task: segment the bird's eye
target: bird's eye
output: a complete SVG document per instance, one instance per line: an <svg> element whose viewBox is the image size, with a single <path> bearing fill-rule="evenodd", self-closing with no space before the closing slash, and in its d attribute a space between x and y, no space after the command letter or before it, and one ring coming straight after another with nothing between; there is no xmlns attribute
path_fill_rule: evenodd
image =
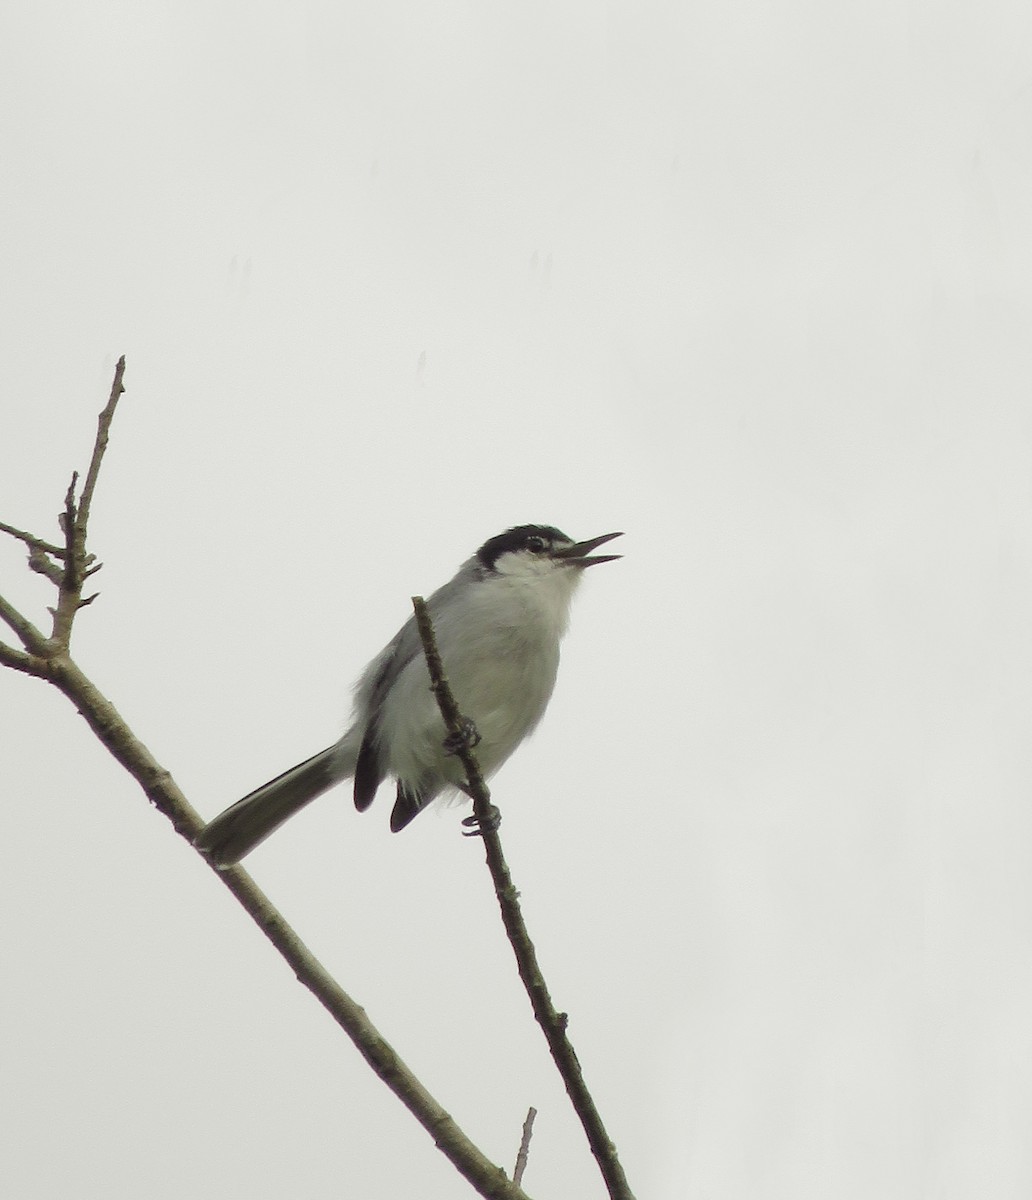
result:
<svg viewBox="0 0 1032 1200"><path fill-rule="evenodd" d="M539 536L529 536L526 543L527 548L536 553L543 552L547 547L546 540Z"/></svg>

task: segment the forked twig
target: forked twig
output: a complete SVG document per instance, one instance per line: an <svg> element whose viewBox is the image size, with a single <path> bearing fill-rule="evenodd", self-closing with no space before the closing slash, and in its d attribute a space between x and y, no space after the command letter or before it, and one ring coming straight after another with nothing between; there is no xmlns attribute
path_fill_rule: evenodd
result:
<svg viewBox="0 0 1032 1200"><path fill-rule="evenodd" d="M116 406L124 390L125 357L118 360L108 401L98 418L98 429L85 483L77 501L78 472L73 472L59 519L65 545L60 546L5 522L0 522L0 531L23 542L29 549L29 569L48 578L58 589L57 604L49 610L53 619L51 639L43 639L37 630L10 606L0 601L0 616L17 633L29 653L37 653L43 648L51 654L69 647L74 619L79 609L92 603L96 595L82 598L83 582L102 566L86 550L86 538L89 513ZM0 662L26 671L26 664L16 658L17 652L0 644Z"/></svg>
<svg viewBox="0 0 1032 1200"><path fill-rule="evenodd" d="M192 844L204 825L167 770L161 766L111 703L73 661L69 649L72 622L77 611L94 597L81 598L82 582L97 569L85 549L88 518L115 407L123 389L124 358L119 360L108 404L101 413L91 462L78 502L75 495L76 475L66 494L61 521L66 543L61 548L6 524L0 530L24 541L32 555L50 556L45 573L59 589L52 636L48 638L9 602L0 595L0 617L22 641L24 652L0 641L0 664L49 681L71 700L99 739L185 839ZM465 1135L458 1125L411 1072L357 1004L329 974L243 869L215 870L216 877L231 891L303 984L316 997L378 1075L431 1135L436 1145L480 1195L491 1200L529 1200L525 1193Z"/></svg>

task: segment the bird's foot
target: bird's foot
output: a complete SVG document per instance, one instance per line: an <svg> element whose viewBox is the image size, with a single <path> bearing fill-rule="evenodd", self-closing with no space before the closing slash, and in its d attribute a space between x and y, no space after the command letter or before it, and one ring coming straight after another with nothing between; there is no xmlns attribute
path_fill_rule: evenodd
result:
<svg viewBox="0 0 1032 1200"><path fill-rule="evenodd" d="M472 749L480 743L481 737L474 723L470 718L464 716L460 718L460 728L454 733L449 733L444 740L443 745L446 755L453 756L466 749Z"/></svg>
<svg viewBox="0 0 1032 1200"><path fill-rule="evenodd" d="M463 836L470 837L484 836L485 832L496 832L501 822L501 812L494 804L489 804L486 819L482 821L475 813L463 819Z"/></svg>

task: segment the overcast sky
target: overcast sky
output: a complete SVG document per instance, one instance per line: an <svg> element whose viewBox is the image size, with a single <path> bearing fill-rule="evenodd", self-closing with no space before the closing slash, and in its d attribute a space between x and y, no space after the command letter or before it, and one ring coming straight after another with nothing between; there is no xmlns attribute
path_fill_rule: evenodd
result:
<svg viewBox="0 0 1032 1200"><path fill-rule="evenodd" d="M0 518L50 537L72 468L84 469L118 354L127 354L126 384L90 527L102 595L77 621L77 658L206 816L337 737L348 717L350 683L410 610L485 539L513 523L549 522L580 538L623 528L622 561L590 573L577 600L556 694L542 728L494 780L506 847L546 975L639 1200L847 1200L1029 1196L1032 1113L1032 642L1032 18L1022 3L720 3L167 4L8 4L0 22ZM1 672L0 1190L21 1199L452 1199L470 1190L64 700L39 682ZM540 1109L525 1188L556 1200L604 1194L516 977L478 845L459 836L461 808L432 813L391 836L387 795L360 816L343 788L320 801L247 860L256 879L469 1135L510 1170L527 1106ZM43 621L49 589L1 545L0 591Z"/></svg>

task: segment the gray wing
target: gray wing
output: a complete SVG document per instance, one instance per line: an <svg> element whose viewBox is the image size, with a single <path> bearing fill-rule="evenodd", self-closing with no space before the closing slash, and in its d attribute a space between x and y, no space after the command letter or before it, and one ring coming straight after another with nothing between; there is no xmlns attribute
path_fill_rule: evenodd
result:
<svg viewBox="0 0 1032 1200"><path fill-rule="evenodd" d="M371 804L387 772L379 742L379 720L394 681L414 659L424 654L414 614L406 622L385 649L368 665L356 689L356 709L364 730L354 775L354 802L358 811L365 811ZM472 581L481 568L475 557L465 562L455 577L432 594L427 602L432 621ZM396 831L410 822L431 797L409 792L405 785L399 783L398 799L390 826Z"/></svg>

